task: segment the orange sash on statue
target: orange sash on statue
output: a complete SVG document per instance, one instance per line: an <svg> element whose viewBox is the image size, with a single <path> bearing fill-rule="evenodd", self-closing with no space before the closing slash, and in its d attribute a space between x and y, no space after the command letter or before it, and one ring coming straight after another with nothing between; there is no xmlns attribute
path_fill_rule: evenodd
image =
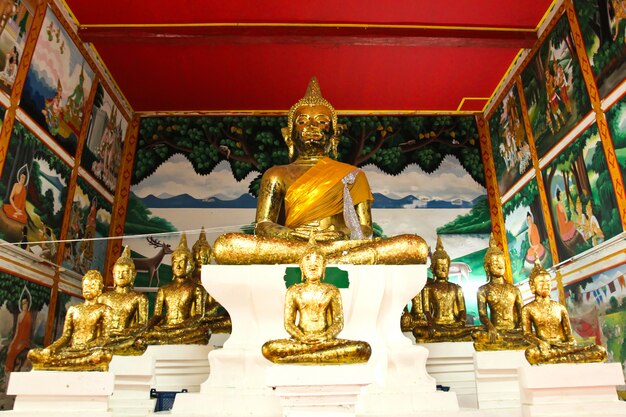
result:
<svg viewBox="0 0 626 417"><path fill-rule="evenodd" d="M343 186L342 179L357 168L351 165L339 162L326 157L319 161L292 184L287 191L285 199L286 227L293 228L307 224L317 220L329 217L343 212ZM354 183L348 185L354 206L366 200L373 201L373 197L366 177L360 169Z"/></svg>

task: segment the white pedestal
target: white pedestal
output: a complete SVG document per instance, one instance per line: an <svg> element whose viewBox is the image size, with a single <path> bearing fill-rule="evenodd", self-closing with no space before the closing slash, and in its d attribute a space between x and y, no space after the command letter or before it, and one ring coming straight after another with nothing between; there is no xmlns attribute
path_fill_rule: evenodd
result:
<svg viewBox="0 0 626 417"><path fill-rule="evenodd" d="M154 383L155 368L154 357L144 354L140 356L114 356L109 365L109 372L114 374L114 389L109 401L109 409L114 416L137 417L143 417L155 410L156 399L150 399L150 390Z"/></svg>
<svg viewBox="0 0 626 417"><path fill-rule="evenodd" d="M524 354L524 350L510 350L506 351L483 351L474 353L474 367L476 383L476 390L479 409L508 409L521 407L518 368L527 364Z"/></svg>
<svg viewBox="0 0 626 417"><path fill-rule="evenodd" d="M205 416L279 416L284 414L278 398L268 386L268 375L271 381L270 368L277 366L266 360L261 353L261 345L268 340L288 338L283 326L284 300L286 289L283 279L287 265L208 265L203 267L203 285L230 313L233 326L231 335L222 348L209 353L211 375L201 388L200 393L177 395L172 415L189 416L201 414ZM342 414L351 414L350 407L354 407L354 414L374 416L383 408L386 415L406 415L424 410L455 410L459 408L453 393L436 393L434 381L425 370L426 351L415 347L400 331L400 318L402 310L409 299L421 290L426 281L426 267L422 265L400 266L368 266L340 265L340 269L348 271L350 283L349 289L341 289L345 324L339 338L366 341L372 346L372 355L367 365L371 372L373 383L362 389L355 405L347 405L351 400L345 402L346 407L336 409ZM335 389L333 380L325 379L326 383L314 386L322 393L332 396ZM389 405L389 399L398 397L399 390L408 400ZM320 372L330 376L332 366L320 366Z"/></svg>
<svg viewBox="0 0 626 417"><path fill-rule="evenodd" d="M185 388L190 392L196 392L200 391L200 387L208 378L210 369L208 357L210 352L214 349L212 345L149 345L143 356L151 358L154 362L154 379L152 387L159 391L180 391Z"/></svg>
<svg viewBox="0 0 626 417"><path fill-rule="evenodd" d="M428 374L435 378L437 384L450 387L450 391L456 392L459 406L463 408L478 408L476 385L476 381L474 371L474 353L473 342L443 342L441 343L419 343L416 345L425 347L429 352L426 367Z"/></svg>
<svg viewBox="0 0 626 417"><path fill-rule="evenodd" d="M519 368L522 411L523 417L558 416L594 416L617 417L626 415L626 403L619 401L616 392L616 386L624 384L624 377L620 364L616 363L590 363L588 364L560 364L532 366L528 365Z"/></svg>
<svg viewBox="0 0 626 417"><path fill-rule="evenodd" d="M7 416L32 417L82 417L86 416L95 417L111 417L112 413L108 411L108 403L114 387L114 375L109 372L79 372L57 371L33 371L29 372L15 372L11 373L7 394L16 396L13 410L2 413Z"/></svg>

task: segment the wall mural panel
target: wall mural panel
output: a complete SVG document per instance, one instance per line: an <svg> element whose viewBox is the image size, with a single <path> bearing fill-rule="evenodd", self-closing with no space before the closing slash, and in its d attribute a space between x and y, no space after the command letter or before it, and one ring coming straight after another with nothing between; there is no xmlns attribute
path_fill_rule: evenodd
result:
<svg viewBox="0 0 626 417"><path fill-rule="evenodd" d="M279 129L286 125L286 117L171 117L142 119L136 160L125 228L125 244L129 244L136 257L148 257L150 266L139 272L136 283L137 287L161 285L171 279L170 252L178 245L179 235L133 238L128 235L195 230L188 237L189 246L195 243L201 225L207 228L207 237L211 244L217 236L228 231L251 231L255 215L256 197L261 173L273 165L288 163L287 150ZM461 284L466 294L470 316L477 317L475 291L486 280L482 265L491 225L474 118L469 117L343 117L338 120L348 128L339 147L339 159L359 166L365 171L375 197L373 216L376 235L389 236L405 233L418 233L434 246L438 232L454 263L450 280Z"/></svg>
<svg viewBox="0 0 626 417"><path fill-rule="evenodd" d="M4 3L9 9L6 21L3 18L4 26L0 26L0 88L10 95L22 54L31 26L33 15L34 17L37 1L29 0L23 0L19 1L14 0Z"/></svg>
<svg viewBox="0 0 626 417"><path fill-rule="evenodd" d="M49 288L4 272L0 270L0 339L4 341L0 348L0 363L3 368L0 378L0 410L12 408L14 396L5 396L10 372L31 371L31 365L27 357L28 350L35 347L42 347L48 314L48 305L51 292Z"/></svg>
<svg viewBox="0 0 626 417"><path fill-rule="evenodd" d="M26 79L20 105L42 128L50 134L68 154L74 157L77 149L77 142L85 112L85 106L94 78L94 73L52 11L48 9L34 52L32 61Z"/></svg>
<svg viewBox="0 0 626 417"><path fill-rule="evenodd" d="M495 110L489 122L494 164L498 181L498 187L501 195L505 193L520 177L532 167L531 153L522 117L521 108L516 86L514 85L505 96L500 105Z"/></svg>
<svg viewBox="0 0 626 417"><path fill-rule="evenodd" d="M556 25L521 75L532 131L534 136L538 154L541 159L549 150L591 110L589 98L579 64L567 17L563 16Z"/></svg>
<svg viewBox="0 0 626 417"><path fill-rule="evenodd" d="M622 178L626 178L626 97L624 97L606 112L606 116L615 151L619 166L622 174Z"/></svg>
<svg viewBox="0 0 626 417"><path fill-rule="evenodd" d="M585 47L601 98L606 97L624 78L626 70L626 2L622 0L602 0L596 1L574 0L574 5L580 26Z"/></svg>
<svg viewBox="0 0 626 417"><path fill-rule="evenodd" d="M516 284L528 278L537 257L545 268L549 268L553 264L545 221L543 214L537 182L535 177L503 205L503 212L513 278L513 282Z"/></svg>
<svg viewBox="0 0 626 417"><path fill-rule="evenodd" d="M57 244L50 242L58 239L62 222L71 170L64 162L18 121L16 120L8 148L6 160L0 181L0 196L2 200L2 209L0 213L0 238L12 242L22 242L24 248L48 260L55 260Z"/></svg>
<svg viewBox="0 0 626 417"><path fill-rule="evenodd" d="M65 248L63 266L82 275L92 268L104 273L107 240L92 240L99 238L108 237L111 220L111 204L103 197L85 180L79 175L71 207L70 222L67 239L76 241L67 243Z"/></svg>
<svg viewBox="0 0 626 417"><path fill-rule="evenodd" d="M616 362L621 364L626 374L626 345L625 341L626 329L626 265L621 265L605 271L598 273L577 282L565 285L566 304L574 334L578 341L588 341L603 345L607 349L609 362Z"/></svg>
<svg viewBox="0 0 626 417"><path fill-rule="evenodd" d="M557 156L543 171L547 197L550 207L560 261L565 260L605 241L621 232L622 228L613 189L597 127L593 125L584 132Z"/></svg>
<svg viewBox="0 0 626 417"><path fill-rule="evenodd" d="M101 83L99 82L90 118L86 144L82 154L81 166L93 175L105 188L114 194L117 181L117 177L121 162L121 154L123 147L123 142L128 124L110 96Z"/></svg>

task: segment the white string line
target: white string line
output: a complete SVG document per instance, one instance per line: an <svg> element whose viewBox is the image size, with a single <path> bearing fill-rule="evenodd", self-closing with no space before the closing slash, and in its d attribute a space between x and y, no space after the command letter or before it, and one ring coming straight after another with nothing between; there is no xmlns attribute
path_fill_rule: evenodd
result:
<svg viewBox="0 0 626 417"><path fill-rule="evenodd" d="M81 239L50 240L40 241L33 241L23 242L19 241L15 242L0 242L0 246L14 245L18 245L22 243L26 243L30 245L56 243L66 243L88 241L114 240L127 239L135 239L159 236L170 236L181 235L182 233L191 234L200 233L203 229L189 229L191 230L168 232L150 233L146 234L114 236L108 237L100 237ZM242 227L254 227L254 223L248 223L246 224L207 228L203 228L206 233L241 231Z"/></svg>

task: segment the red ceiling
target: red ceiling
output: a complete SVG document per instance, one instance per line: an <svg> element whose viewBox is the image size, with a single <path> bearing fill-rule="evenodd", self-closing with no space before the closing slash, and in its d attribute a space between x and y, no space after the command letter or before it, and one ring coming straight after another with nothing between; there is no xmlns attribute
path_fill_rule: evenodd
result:
<svg viewBox="0 0 626 417"><path fill-rule="evenodd" d="M462 110L480 111L523 46L530 47L536 37L534 31L551 4L551 0L478 0L320 1L315 3L235 0L222 1L181 0L175 1L65 0L79 23L79 37L92 43L134 111L283 111L304 94L309 77L317 75L324 95L338 110L381 111L456 111L465 97Z"/></svg>

